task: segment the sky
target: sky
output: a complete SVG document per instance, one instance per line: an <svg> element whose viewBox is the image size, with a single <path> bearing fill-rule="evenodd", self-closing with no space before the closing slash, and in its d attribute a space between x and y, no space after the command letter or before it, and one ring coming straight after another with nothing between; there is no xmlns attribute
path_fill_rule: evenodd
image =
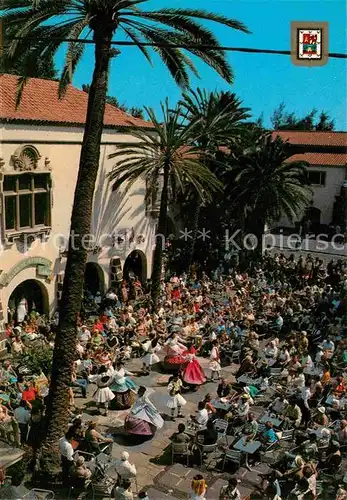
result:
<svg viewBox="0 0 347 500"><path fill-rule="evenodd" d="M347 60L330 58L326 66L313 68L294 66L289 56L280 55L254 54L232 52L227 54L235 75L234 83L230 85L202 62L197 64L200 80L192 76L191 83L192 88L201 87L210 90L232 90L242 99L245 106L250 107L254 118L263 114L265 126L269 126L273 110L283 101L286 105L286 109L302 116L313 108L326 111L335 119L335 130L347 130ZM329 21L329 52L347 52L346 0L150 0L141 7L153 10L157 8L174 7L200 8L223 14L243 22L253 34L245 34L214 23L208 23L222 45L236 47L248 47L266 49L290 50L290 21ZM121 47L121 55L112 61L108 94L118 97L119 101L127 105L140 107L147 106L158 110L161 102L168 96L172 105L179 99L181 92L159 59L155 57L153 68L135 47ZM94 64L93 48L89 45L74 77L73 84L80 88L83 83L90 83ZM57 56L58 68L62 62L62 53Z"/></svg>

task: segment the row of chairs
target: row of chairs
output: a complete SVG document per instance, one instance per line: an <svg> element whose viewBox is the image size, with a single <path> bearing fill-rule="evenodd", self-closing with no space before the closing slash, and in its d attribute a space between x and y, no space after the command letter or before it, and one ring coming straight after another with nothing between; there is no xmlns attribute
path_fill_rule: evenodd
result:
<svg viewBox="0 0 347 500"><path fill-rule="evenodd" d="M266 454L271 453L272 454L275 449L280 447L281 443L288 441L293 441L294 435L294 429L290 429L288 430L284 430L278 433L279 441L269 444L260 454L263 459L266 457ZM231 450L227 451L224 456L222 468L224 472L226 462L230 462L237 466L238 468L241 467L243 456L242 452L237 450ZM261 434L265 428L265 425L260 425L258 430L258 434Z"/></svg>

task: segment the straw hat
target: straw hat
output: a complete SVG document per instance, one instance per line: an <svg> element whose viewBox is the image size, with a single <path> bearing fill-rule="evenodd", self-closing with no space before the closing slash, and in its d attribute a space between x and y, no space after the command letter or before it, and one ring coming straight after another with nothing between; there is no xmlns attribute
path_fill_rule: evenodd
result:
<svg viewBox="0 0 347 500"><path fill-rule="evenodd" d="M320 413L325 414L326 410L325 407L321 406L322 407L318 407L317 409Z"/></svg>

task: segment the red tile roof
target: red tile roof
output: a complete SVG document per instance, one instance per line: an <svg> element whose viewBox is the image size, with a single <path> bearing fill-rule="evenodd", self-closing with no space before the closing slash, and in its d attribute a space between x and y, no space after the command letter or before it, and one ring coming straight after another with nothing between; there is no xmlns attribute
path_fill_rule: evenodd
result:
<svg viewBox="0 0 347 500"><path fill-rule="evenodd" d="M347 132L328 132L306 131L285 130L285 131L273 131L273 137L280 136L284 140L288 140L292 144L302 145L327 146L343 146L347 147Z"/></svg>
<svg viewBox="0 0 347 500"><path fill-rule="evenodd" d="M0 76L0 120L5 120L12 121L17 120L38 122L77 125L82 125L85 123L88 99L88 94L70 85L68 87L65 96L60 100L58 97L58 82L50 80L31 78L24 89L21 103L17 110L15 108L15 102L16 88L18 77L5 74ZM151 127L151 123L141 119L135 118L118 109L106 103L104 122L104 126L112 128L117 127L127 127L131 126L140 127Z"/></svg>
<svg viewBox="0 0 347 500"><path fill-rule="evenodd" d="M295 161L306 161L311 165L334 166L347 166L347 154L341 153L321 153L310 152L302 154L296 154L288 158L288 162Z"/></svg>

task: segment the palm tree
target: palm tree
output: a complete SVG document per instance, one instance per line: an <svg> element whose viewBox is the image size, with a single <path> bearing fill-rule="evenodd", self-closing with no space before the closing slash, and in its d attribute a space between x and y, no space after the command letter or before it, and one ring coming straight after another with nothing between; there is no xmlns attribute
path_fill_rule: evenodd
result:
<svg viewBox="0 0 347 500"><path fill-rule="evenodd" d="M241 140L246 130L244 122L250 117L249 108L242 107L242 101L238 99L234 93L221 91L210 92L198 88L196 91L184 92L181 102L183 111L191 124L196 130L197 138L196 142L200 149L205 152L205 163L207 167L213 170L217 163L216 158L221 146L233 149L242 142ZM188 250L187 263L187 269L190 270L193 260L198 230L202 202L194 192L194 210L192 236ZM219 163L217 169L219 169L224 166Z"/></svg>
<svg viewBox="0 0 347 500"><path fill-rule="evenodd" d="M266 223L278 221L284 213L291 222L295 219L309 203L312 195L309 185L305 162L288 161L291 154L286 152L285 144L280 137L272 138L271 133L263 132L256 138L254 133L251 142L241 155L230 161L230 169L226 176L227 187L226 191L229 195L229 199L235 213L235 217L245 221L245 231L255 235L259 244L257 245L258 253L261 249L261 243Z"/></svg>
<svg viewBox="0 0 347 500"><path fill-rule="evenodd" d="M178 191L184 191L187 186L196 193L198 199L210 201L212 192L220 189L221 185L214 174L208 169L200 159L204 152L196 143L197 127L187 122L182 122L182 111L179 104L173 111L169 107L168 100L161 107L164 119L159 121L152 109L146 109L148 117L154 126L154 130L148 130L134 132L134 136L139 140L135 143L117 145L118 151L109 157L118 159L110 178L116 180L113 189L117 189L126 182L128 190L139 177L145 178L149 187L148 194L157 190L158 178L163 175L160 203L158 230L159 235L166 235L168 206L170 199L170 192L173 199ZM157 238L154 255L152 278L152 298L154 309L158 306L163 255L162 240Z"/></svg>
<svg viewBox="0 0 347 500"><path fill-rule="evenodd" d="M47 411L49 425L46 446L52 448L61 436L68 421L68 388L70 384L76 341L76 314L80 311L87 254L83 237L90 232L93 198L100 157L100 148L108 83L110 60L116 53L112 48L113 36L123 34L135 43L147 60L151 61L151 54L140 42L146 41L156 44L155 51L160 57L177 83L184 88L189 85L189 71L197 72L187 52L201 59L210 66L228 82L232 82L232 71L217 40L211 31L202 25L200 21L212 21L247 33L246 27L241 23L223 16L193 9L162 9L155 11L141 10L140 6L150 0L3 0L1 6L1 16L12 36L6 56L12 59L23 58L23 63L28 69L35 60L46 60L52 57L67 39L74 40L68 42L66 58L60 80L59 91L61 98L83 54L85 44L81 42L91 34L95 49L95 61L91 87L88 96L88 106L70 227L70 232L74 235L75 245L69 245L60 310L60 319L55 345L50 391L50 398ZM188 49L166 47L168 43L182 45ZM25 76L20 82L18 99L26 81ZM198 43L208 44L209 48L195 48Z"/></svg>

